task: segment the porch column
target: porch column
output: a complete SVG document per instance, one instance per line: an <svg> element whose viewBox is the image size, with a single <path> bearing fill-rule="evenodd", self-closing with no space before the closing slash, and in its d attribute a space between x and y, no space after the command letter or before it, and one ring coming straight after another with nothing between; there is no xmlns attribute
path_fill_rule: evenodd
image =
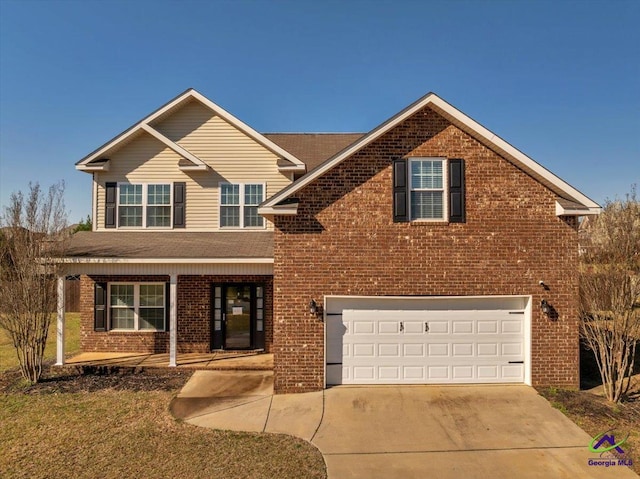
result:
<svg viewBox="0 0 640 479"><path fill-rule="evenodd" d="M175 274L170 275L169 322L170 343L169 356L169 367L177 367L177 275Z"/></svg>
<svg viewBox="0 0 640 479"><path fill-rule="evenodd" d="M55 365L60 366L64 365L65 359L64 341L65 331L65 276L59 276L57 279L57 317L56 340L56 361Z"/></svg>

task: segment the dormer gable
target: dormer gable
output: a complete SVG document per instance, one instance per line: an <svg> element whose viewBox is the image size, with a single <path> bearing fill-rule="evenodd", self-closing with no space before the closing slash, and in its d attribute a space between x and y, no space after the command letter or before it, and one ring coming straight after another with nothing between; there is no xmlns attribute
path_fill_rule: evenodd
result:
<svg viewBox="0 0 640 479"><path fill-rule="evenodd" d="M195 171L208 169L206 162L180 144L180 140L186 136L187 132L183 131L181 136L175 128L166 128L171 122L171 117L176 114L194 102L201 105L202 109L210 111L212 115L239 131L274 154L278 159L278 166L281 171L305 171L305 164L299 159L270 140L192 88L187 90L160 108L109 141L76 163L76 169L84 172L108 171L111 166L110 155L134 139L142 132L149 134L180 156L179 169L183 171Z"/></svg>

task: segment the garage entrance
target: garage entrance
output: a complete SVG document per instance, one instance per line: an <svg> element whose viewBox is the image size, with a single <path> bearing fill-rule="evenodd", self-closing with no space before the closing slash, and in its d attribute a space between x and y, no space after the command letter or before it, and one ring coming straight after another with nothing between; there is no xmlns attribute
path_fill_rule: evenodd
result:
<svg viewBox="0 0 640 479"><path fill-rule="evenodd" d="M530 297L515 296L463 297L374 297L330 296L325 299L326 384L421 384L530 383L530 334L531 324Z"/></svg>

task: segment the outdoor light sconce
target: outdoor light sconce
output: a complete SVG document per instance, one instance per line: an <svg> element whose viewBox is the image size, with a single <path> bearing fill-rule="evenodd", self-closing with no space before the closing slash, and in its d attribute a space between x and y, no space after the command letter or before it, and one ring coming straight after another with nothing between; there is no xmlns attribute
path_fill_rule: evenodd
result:
<svg viewBox="0 0 640 479"><path fill-rule="evenodd" d="M551 312L551 307L547 301L545 300L547 299L542 299L540 306L542 313L548 316Z"/></svg>
<svg viewBox="0 0 640 479"><path fill-rule="evenodd" d="M309 303L309 310L310 314L315 315L317 315L318 311L318 307L314 299L311 299Z"/></svg>

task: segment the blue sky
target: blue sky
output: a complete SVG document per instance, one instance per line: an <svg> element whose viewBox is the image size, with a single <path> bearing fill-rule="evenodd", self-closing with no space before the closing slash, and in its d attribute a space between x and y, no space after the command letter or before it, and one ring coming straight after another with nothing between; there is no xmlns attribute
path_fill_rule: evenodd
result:
<svg viewBox="0 0 640 479"><path fill-rule="evenodd" d="M625 194L640 177L640 4L637 0L581 1L179 1L60 1L0 0L0 203L5 206L11 191L26 189L30 180L46 185L62 179L67 183L66 199L72 223L90 213L91 176L75 171L73 163L187 88L193 87L259 131L368 131L427 92L436 93L598 202Z"/></svg>

